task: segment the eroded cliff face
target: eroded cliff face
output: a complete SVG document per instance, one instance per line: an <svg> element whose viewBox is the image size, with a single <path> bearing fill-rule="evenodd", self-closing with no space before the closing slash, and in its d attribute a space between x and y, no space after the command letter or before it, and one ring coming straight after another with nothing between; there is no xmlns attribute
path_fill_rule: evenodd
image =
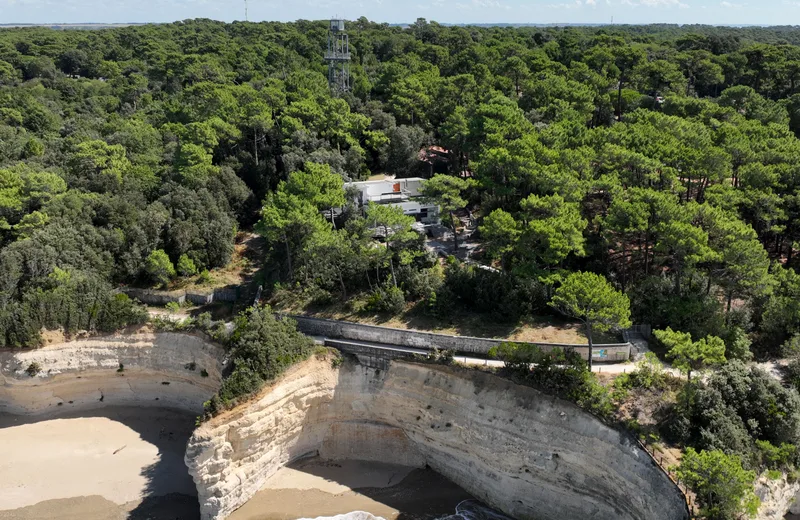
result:
<svg viewBox="0 0 800 520"><path fill-rule="evenodd" d="M419 466L427 464L485 502L517 518L542 520L585 519L687 519L688 511L679 491L630 437L615 430L570 404L488 374L454 368L394 361L386 372L347 362L335 369L329 359L312 359L296 367L256 399L199 427L188 444L186 462L198 488L203 519L222 519L253 496L271 475L287 462L308 455L335 458L363 459Z"/></svg>
<svg viewBox="0 0 800 520"><path fill-rule="evenodd" d="M220 347L198 336L188 334L140 332L136 334L120 334L54 344L35 350L18 351L10 350L0 352L0 411L16 414L35 414L64 409L84 408L109 405L148 405L176 408L196 413L202 413L202 404L212 396L220 386L223 351ZM41 369L34 377L25 371L34 363Z"/></svg>
<svg viewBox="0 0 800 520"><path fill-rule="evenodd" d="M782 474L778 479L770 479L766 473L759 476L755 485L755 494L762 500L755 520L780 520L784 518L787 513L796 514L800 514L800 503L797 502L800 497L800 482L796 481L789 481L786 474Z"/></svg>

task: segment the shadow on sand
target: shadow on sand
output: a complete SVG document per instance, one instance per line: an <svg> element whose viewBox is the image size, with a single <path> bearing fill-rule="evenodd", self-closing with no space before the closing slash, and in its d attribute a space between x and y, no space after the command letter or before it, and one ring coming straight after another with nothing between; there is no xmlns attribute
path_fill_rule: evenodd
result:
<svg viewBox="0 0 800 520"><path fill-rule="evenodd" d="M141 474L146 480L141 503L132 503L121 506L118 518L126 518L130 520L194 520L200 518L199 505L196 496L196 489L183 460L187 442L194 428L195 416L180 410L151 407L110 407L84 410L69 410L66 403L63 410L41 416L30 417L26 416L0 415L0 428L11 427L60 419L91 418L106 418L123 424L138 434L142 440L156 446L158 450L158 460L142 469ZM95 518L88 511L87 520ZM98 514L97 518L106 518L106 514Z"/></svg>
<svg viewBox="0 0 800 520"><path fill-rule="evenodd" d="M414 469L398 483L387 487L369 487L355 488L354 491L371 499L399 511L398 520L434 520L454 514L458 504L465 500L475 499L459 486L433 470L427 467L423 469ZM346 476L340 479L329 471L319 470L323 467L305 463L301 471L326 478L343 485L347 485L349 480Z"/></svg>

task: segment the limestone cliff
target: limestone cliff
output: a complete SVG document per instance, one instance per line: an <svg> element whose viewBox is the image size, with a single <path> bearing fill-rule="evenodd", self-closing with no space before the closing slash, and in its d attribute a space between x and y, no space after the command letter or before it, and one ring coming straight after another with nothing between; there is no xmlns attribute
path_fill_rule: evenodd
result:
<svg viewBox="0 0 800 520"><path fill-rule="evenodd" d="M573 405L488 374L454 368L395 361L384 371L348 362L335 369L329 359L312 359L292 369L259 397L199 427L187 447L186 462L198 488L203 519L222 519L248 500L274 472L289 461L314 453L324 457L379 460L416 466L427 464L482 500L521 520L608 519L687 519L688 511L679 491L629 436L613 429Z"/></svg>
<svg viewBox="0 0 800 520"><path fill-rule="evenodd" d="M152 405L177 408L197 413L202 412L202 403L210 398L220 386L223 350L202 337L188 334L140 332L136 334L120 334L54 344L35 350L0 350L0 412L27 414L44 413L62 408L82 408L100 405ZM32 376L26 370L33 365L41 370Z"/></svg>
<svg viewBox="0 0 800 520"><path fill-rule="evenodd" d="M800 513L800 505L797 500L800 495L800 482L794 481L790 482L785 474L776 479L769 478L768 473L763 473L757 480L755 486L755 492L762 502L755 520L782 520L787 513L797 514Z"/></svg>

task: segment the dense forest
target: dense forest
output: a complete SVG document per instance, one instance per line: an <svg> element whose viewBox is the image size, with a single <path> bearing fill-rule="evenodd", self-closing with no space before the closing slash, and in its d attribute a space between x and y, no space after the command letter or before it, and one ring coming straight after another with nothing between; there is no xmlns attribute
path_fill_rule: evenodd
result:
<svg viewBox="0 0 800 520"><path fill-rule="evenodd" d="M655 341L687 375L708 365L725 365L705 382L695 379L679 389L666 434L687 447L683 478L689 483L745 482L740 494L724 503L722 489L710 490L705 505L708 518L730 518L755 504L746 490L755 476L746 469L795 467L800 430L800 397L746 362L754 357L787 357L800 353L800 76L800 33L794 27L732 28L666 25L551 28L447 27L421 20L404 29L361 19L348 24L353 61L351 91L331 92L323 59L328 22L222 24L208 20L86 31L29 28L0 30L0 347L36 346L44 329L108 331L147 320L146 312L116 288L122 285L157 286L192 277L202 278L230 262L238 232L251 229L265 237L274 290L320 306L337 302L388 315L414 309L442 321L469 310L509 324L531 315L565 314L601 328L644 322L656 330ZM379 174L428 177L421 194L441 207L443 224L455 232L453 247L467 226L479 246L470 262L430 254L412 219L388 205L357 206L343 183ZM530 347L506 345L501 355L546 386L556 365L569 371L574 360L549 361ZM223 405L270 376L272 368L248 364L220 397ZM616 391L669 386L652 358L634 376L621 378ZM607 405L585 373L572 371L595 411ZM242 321L237 356L250 360L254 333ZM286 329L291 360L307 355L310 347ZM261 311L251 311L254 323L276 321ZM791 382L800 383L800 362L790 365ZM442 154L434 163L425 152L433 145ZM711 469L730 474L703 477ZM595 303L591 312L575 303Z"/></svg>
<svg viewBox="0 0 800 520"><path fill-rule="evenodd" d="M463 309L491 312L494 318L513 321L524 315L553 312L547 304L563 275L576 270L597 271L630 296L633 322L723 339L732 357L748 358L750 349L773 354L800 329L800 279L793 269L800 232L800 172L794 158L800 155L800 49L791 30L664 26L575 28L499 28L445 27L421 20L406 29L359 20L349 25L353 63L352 92L334 96L328 87L322 54L327 35L327 22L225 24L205 20L95 31L58 31L36 28L1 30L0 36L0 345L35 345L41 328L110 329L142 319L141 312L110 290L117 285L159 283L223 266L230 260L236 230L254 228L267 237L281 280L319 302L365 294L372 308L393 312L408 302L422 301L427 312L444 317ZM478 219L484 261L504 271L501 277L451 260L443 266L428 254L407 219L380 205L359 213L342 190L342 182L384 172L404 177L431 173L419 150L434 143L447 150L447 162L428 187L429 197L443 205L445 224L458 229L466 208ZM369 228L386 224L385 248L376 248ZM333 207L343 208L332 227L324 214Z"/></svg>

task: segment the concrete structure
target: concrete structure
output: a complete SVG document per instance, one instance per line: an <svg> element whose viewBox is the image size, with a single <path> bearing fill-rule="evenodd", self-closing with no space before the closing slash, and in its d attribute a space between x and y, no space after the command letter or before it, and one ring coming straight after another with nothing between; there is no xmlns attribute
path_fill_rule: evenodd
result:
<svg viewBox="0 0 800 520"><path fill-rule="evenodd" d="M210 304L214 302L234 302L238 299L241 286L233 285L221 287L206 290L200 289L169 291L161 291L148 289L128 288L121 289L122 292L135 299L147 305L163 306L171 302L182 304L187 300L196 305L203 305Z"/></svg>
<svg viewBox="0 0 800 520"><path fill-rule="evenodd" d="M427 224L439 224L439 209L437 205L430 203L423 203L420 199L420 188L425 179L419 178L395 179L388 178L383 180L379 180L345 183L345 189L354 188L358 191L357 201L361 207L371 202L378 204L389 204L397 206L403 209L404 214L415 217L417 221Z"/></svg>
<svg viewBox="0 0 800 520"><path fill-rule="evenodd" d="M315 454L323 459L374 460L414 467L429 466L484 502L520 520L638 520L642 519L683 520L690 516L682 494L629 434L615 429L570 403L483 372L394 360L387 369L377 369L347 361L339 365L330 358L316 356L296 366L258 396L198 427L188 444L185 461L197 486L203 520L221 520L252 497L274 473L291 461Z"/></svg>
<svg viewBox="0 0 800 520"><path fill-rule="evenodd" d="M399 329L301 316L288 316L297 321L298 330L307 335L330 338L369 342L430 350L434 348L454 350L459 353L475 354L486 356L491 348L509 340L439 334L408 329ZM623 362L631 358L631 343L620 343L618 344L594 344L593 362ZM569 348L581 355L584 359L588 359L588 345L536 343L545 352L554 348Z"/></svg>

